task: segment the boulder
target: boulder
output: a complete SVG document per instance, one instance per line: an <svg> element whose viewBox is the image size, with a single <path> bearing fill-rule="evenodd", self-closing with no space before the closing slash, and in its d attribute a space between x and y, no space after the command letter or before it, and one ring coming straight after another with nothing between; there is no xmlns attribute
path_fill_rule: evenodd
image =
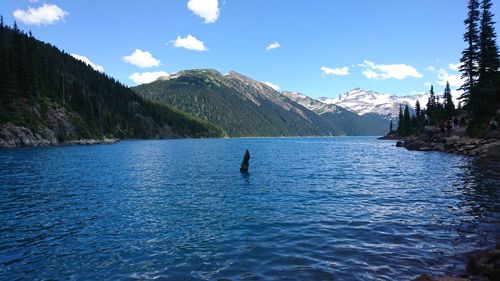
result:
<svg viewBox="0 0 500 281"><path fill-rule="evenodd" d="M27 146L36 146L38 143L38 141L30 129L23 127L17 126L9 122L0 126L0 147L4 147Z"/></svg>
<svg viewBox="0 0 500 281"><path fill-rule="evenodd" d="M499 158L500 160L500 143L495 143L497 144L490 145L487 151L485 156L491 158Z"/></svg>
<svg viewBox="0 0 500 281"><path fill-rule="evenodd" d="M485 276L489 278L489 280L500 280L500 244L493 249L478 251L471 253L469 257L469 261L467 265L467 270L470 274L474 275Z"/></svg>
<svg viewBox="0 0 500 281"><path fill-rule="evenodd" d="M498 129L494 129L496 130L490 130L485 133L484 138L487 139L495 139L500 140L500 130Z"/></svg>

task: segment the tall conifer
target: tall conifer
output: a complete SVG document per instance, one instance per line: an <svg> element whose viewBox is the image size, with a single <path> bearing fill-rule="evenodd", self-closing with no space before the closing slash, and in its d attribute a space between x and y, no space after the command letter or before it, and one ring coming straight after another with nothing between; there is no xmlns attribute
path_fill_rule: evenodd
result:
<svg viewBox="0 0 500 281"><path fill-rule="evenodd" d="M483 0L481 7L482 12L481 15L480 27L479 44L479 79L482 86L491 86L493 76L491 75L497 73L500 66L499 50L496 41L496 34L494 30L494 26L493 15L491 11L492 4L491 0Z"/></svg>
<svg viewBox="0 0 500 281"><path fill-rule="evenodd" d="M398 127L397 131L398 135L402 135L403 129L403 113L402 106L400 103L399 110Z"/></svg>
<svg viewBox="0 0 500 281"><path fill-rule="evenodd" d="M444 91L443 100L443 104L445 116L447 119L451 119L454 115L455 110L455 106L452 99L450 86L448 82L447 83Z"/></svg>
<svg viewBox="0 0 500 281"><path fill-rule="evenodd" d="M475 85L478 79L479 71L479 59L478 55L479 51L479 37L478 33L479 11L479 0L469 0L468 9L469 10L467 18L464 22L466 26L466 31L463 38L467 45L466 49L462 51L462 57L460 60L460 70L462 73L462 77L465 81L460 89L464 91L463 95L460 97L467 103L472 89Z"/></svg>

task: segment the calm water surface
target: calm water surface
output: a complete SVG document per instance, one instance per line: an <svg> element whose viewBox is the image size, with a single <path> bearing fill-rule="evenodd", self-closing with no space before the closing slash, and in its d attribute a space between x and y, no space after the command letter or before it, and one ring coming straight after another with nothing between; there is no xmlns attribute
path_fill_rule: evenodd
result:
<svg viewBox="0 0 500 281"><path fill-rule="evenodd" d="M125 141L112 145L9 149L0 150L0 280L38 279L109 280L124 279L213 280L220 279L243 280L407 280L424 273L462 272L467 251L494 245L500 238L500 163L478 161L471 158L432 152L411 152L393 146L394 142L362 137L354 138L332 138L244 139ZM249 175L239 174L239 164L246 147L252 155Z"/></svg>

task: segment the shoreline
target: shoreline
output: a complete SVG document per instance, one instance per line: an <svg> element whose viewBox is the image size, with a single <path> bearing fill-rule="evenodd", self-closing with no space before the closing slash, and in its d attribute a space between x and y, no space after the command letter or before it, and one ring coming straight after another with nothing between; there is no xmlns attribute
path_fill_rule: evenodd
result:
<svg viewBox="0 0 500 281"><path fill-rule="evenodd" d="M17 126L9 122L0 126L0 148L32 147L66 146L71 145L81 145L104 144L111 144L120 141L116 138L110 138L103 136L99 138L92 138L86 139L78 138L74 132L68 135L72 136L67 140L61 139L61 137L56 137L57 133L47 127L41 127L38 132L34 132L30 129L22 126ZM57 131L61 134L61 131Z"/></svg>
<svg viewBox="0 0 500 281"><path fill-rule="evenodd" d="M489 132L482 138L474 138L466 135L464 129L460 129L449 132L442 133L438 128L426 128L422 134L415 136L411 136L400 138L387 138L389 139L398 140L396 146L405 148L412 151L436 151L455 154L486 158L500 158L500 132L497 130Z"/></svg>
<svg viewBox="0 0 500 281"><path fill-rule="evenodd" d="M103 138L80 139L75 137L69 140L59 141L55 132L47 128L41 128L39 132L34 132L30 129L22 126L18 126L8 122L0 126L0 149L5 148L36 147L64 146L73 145L113 144L123 140L149 140L172 139L193 139L192 137L186 136L181 136L165 138L151 137L153 138L125 138L121 139L112 137L112 138L103 137ZM259 139L282 138L322 138L345 137L381 137L379 136L351 136L341 135L337 136L329 135L310 135L306 136L294 135L288 136L248 136L220 137L220 139L227 139L231 138L236 139ZM211 138L198 138L201 139L213 139Z"/></svg>
<svg viewBox="0 0 500 281"><path fill-rule="evenodd" d="M467 262L465 268L465 272L459 275L431 276L427 274L423 274L413 280L416 281L475 281L473 280L481 281L500 280L500 243L498 243L494 246L489 248L474 251L467 254Z"/></svg>

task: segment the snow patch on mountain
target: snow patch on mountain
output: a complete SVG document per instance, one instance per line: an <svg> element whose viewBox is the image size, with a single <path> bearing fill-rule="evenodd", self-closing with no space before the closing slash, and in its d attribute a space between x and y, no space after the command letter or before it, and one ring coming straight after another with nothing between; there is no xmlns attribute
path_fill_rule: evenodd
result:
<svg viewBox="0 0 500 281"><path fill-rule="evenodd" d="M425 107L428 98L428 94L419 94L403 96L398 96L385 93L380 93L373 91L368 91L358 88L342 94L337 98L320 97L318 100L324 103L337 105L352 111L360 115L364 115L370 113L378 114L390 118L394 119L398 118L400 105L404 106L407 105L413 109L417 100L418 100L422 108Z"/></svg>
<svg viewBox="0 0 500 281"><path fill-rule="evenodd" d="M336 105L324 103L297 92L293 92L285 91L282 94L297 103L307 108L308 109L320 114L326 112L338 113L341 110Z"/></svg>

